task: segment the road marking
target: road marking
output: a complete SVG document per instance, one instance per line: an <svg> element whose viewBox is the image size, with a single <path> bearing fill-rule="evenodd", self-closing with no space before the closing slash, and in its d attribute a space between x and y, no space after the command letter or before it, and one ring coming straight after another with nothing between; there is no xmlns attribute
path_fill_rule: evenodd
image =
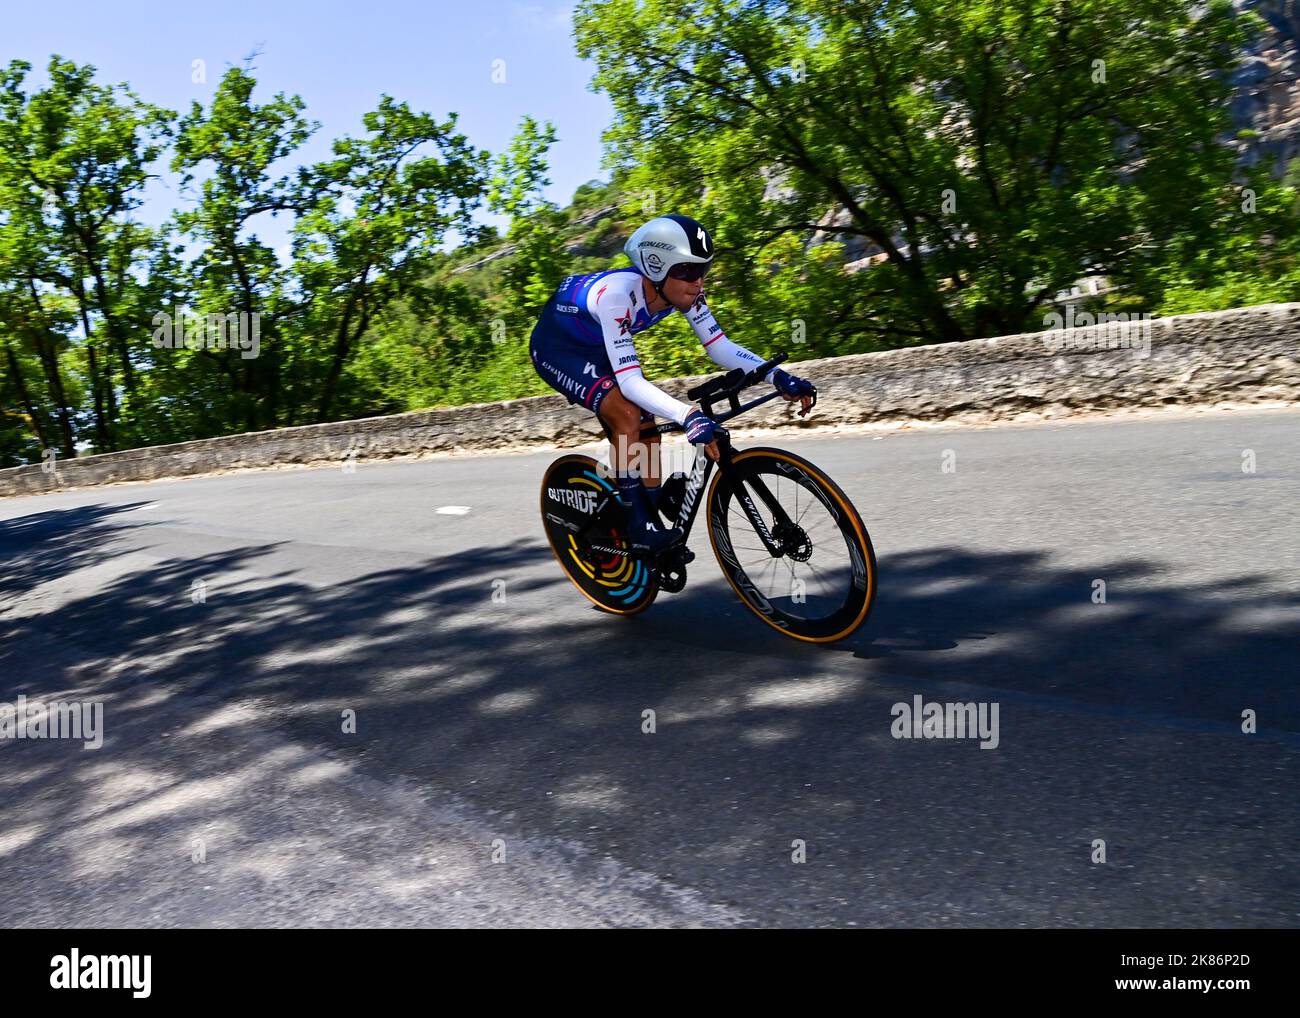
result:
<svg viewBox="0 0 1300 1018"><path fill-rule="evenodd" d="M441 507L436 510L437 514L448 515L465 515L470 511L471 507L467 506L460 506L450 505Z"/></svg>

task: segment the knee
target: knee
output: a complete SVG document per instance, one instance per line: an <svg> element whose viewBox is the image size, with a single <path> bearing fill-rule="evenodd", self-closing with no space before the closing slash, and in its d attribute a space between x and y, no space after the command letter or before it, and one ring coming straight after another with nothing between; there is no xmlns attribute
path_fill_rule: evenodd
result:
<svg viewBox="0 0 1300 1018"><path fill-rule="evenodd" d="M639 433L641 425L641 409L633 404L626 404L613 409L609 416L610 424L616 433L627 436L633 436Z"/></svg>

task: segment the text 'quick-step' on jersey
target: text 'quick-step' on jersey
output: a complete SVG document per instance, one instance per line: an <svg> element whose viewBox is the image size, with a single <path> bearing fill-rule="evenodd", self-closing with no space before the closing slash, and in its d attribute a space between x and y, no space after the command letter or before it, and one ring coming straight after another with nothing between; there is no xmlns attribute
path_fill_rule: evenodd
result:
<svg viewBox="0 0 1300 1018"><path fill-rule="evenodd" d="M556 389L596 414L604 397L616 384L627 399L653 415L683 424L692 407L670 396L645 378L632 337L674 313L672 306L651 315L646 306L641 274L636 269L630 268L566 277L548 302L531 336L530 350L536 369ZM703 291L685 316L713 362L726 369L761 365L763 359L728 339L707 305Z"/></svg>

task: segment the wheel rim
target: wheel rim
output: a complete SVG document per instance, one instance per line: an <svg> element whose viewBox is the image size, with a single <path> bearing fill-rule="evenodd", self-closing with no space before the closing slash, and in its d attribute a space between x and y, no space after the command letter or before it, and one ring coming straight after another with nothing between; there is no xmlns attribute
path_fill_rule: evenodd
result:
<svg viewBox="0 0 1300 1018"><path fill-rule="evenodd" d="M554 554L568 577L588 599L604 610L627 614L643 609L654 597L657 590L656 577L641 559L621 556L593 549L552 516L577 524L587 522L591 510L601 498L614 492L614 486L597 472L595 461L584 456L553 462L543 481L541 496L543 524ZM627 548L626 538L618 526L604 525L598 531L601 542L620 549Z"/></svg>
<svg viewBox="0 0 1300 1018"><path fill-rule="evenodd" d="M758 592L781 613L804 622L820 622L844 610L852 580L852 561L849 543L833 516L811 490L791 478L765 473L761 476L790 518L790 527L777 527L767 506L755 497L754 504L783 552L780 558L773 558L752 528L752 524L734 495L728 501L728 531L737 563Z"/></svg>
<svg viewBox="0 0 1300 1018"><path fill-rule="evenodd" d="M709 532L717 559L737 595L766 623L792 637L812 642L831 642L856 630L868 613L875 594L875 565L869 537L846 496L811 464L781 450L750 450L737 456L730 478L717 477L709 499ZM737 497L736 484L742 485L783 554L775 558L768 552ZM775 526L773 516L749 482L759 476L790 519L789 525Z"/></svg>

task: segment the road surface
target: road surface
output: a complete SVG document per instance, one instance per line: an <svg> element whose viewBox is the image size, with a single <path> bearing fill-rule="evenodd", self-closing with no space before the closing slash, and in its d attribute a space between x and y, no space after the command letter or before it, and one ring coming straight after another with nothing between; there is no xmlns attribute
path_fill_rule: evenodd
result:
<svg viewBox="0 0 1300 1018"><path fill-rule="evenodd" d="M748 615L719 574L701 525L688 588L630 620L601 615L565 581L541 536L535 490L551 452L291 470L97 488L0 502L0 704L58 700L103 704L103 741L0 739L0 882L3 925L1296 926L1300 919L1300 674L1300 413L1278 411L782 440L834 476L861 510L879 555L880 597L865 627L837 646L795 644ZM922 700L997 705L999 740L894 738L894 706Z"/></svg>

